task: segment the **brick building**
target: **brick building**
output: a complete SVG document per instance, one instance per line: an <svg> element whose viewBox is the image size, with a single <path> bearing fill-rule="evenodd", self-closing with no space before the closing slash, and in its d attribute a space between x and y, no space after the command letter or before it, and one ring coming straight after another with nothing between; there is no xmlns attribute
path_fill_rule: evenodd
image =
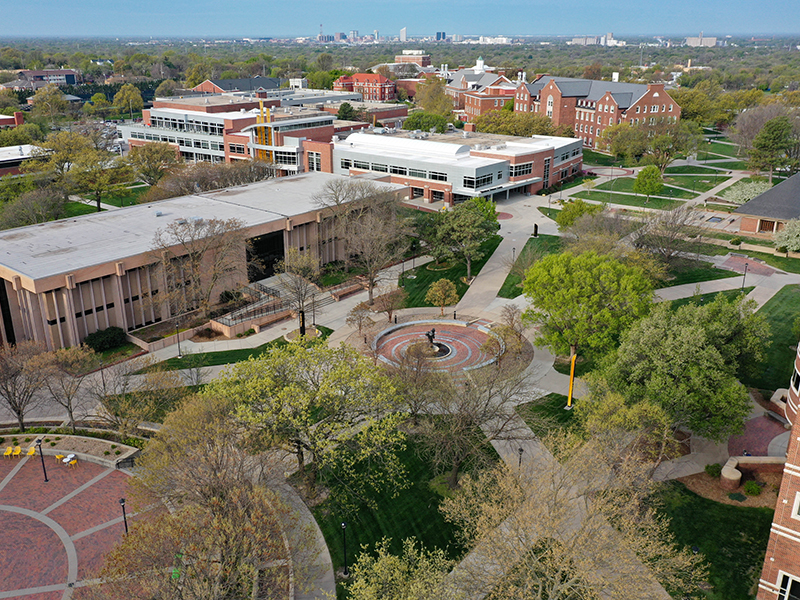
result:
<svg viewBox="0 0 800 600"><path fill-rule="evenodd" d="M514 102L514 112L531 112L545 115L551 118L555 126L567 125L573 128L577 137L582 139L586 147L599 147L599 137L608 126L622 123L639 124L654 124L660 122L678 122L682 109L669 95L662 84L636 84L545 76L540 77L532 83L523 83L518 86Z"/></svg>
<svg viewBox="0 0 800 600"><path fill-rule="evenodd" d="M425 54L423 50L403 50L401 55L396 55L394 58L396 64L415 64L421 67L427 67L431 66L431 60L430 55Z"/></svg>
<svg viewBox="0 0 800 600"><path fill-rule="evenodd" d="M228 92L246 92L261 93L271 90L279 89L286 80L270 77L261 77L258 76L250 78L207 80L191 89L192 91L216 94L220 94Z"/></svg>
<svg viewBox="0 0 800 600"><path fill-rule="evenodd" d="M353 92L362 94L364 101L371 102L383 102L396 99L396 90L394 81L376 73L371 74L365 73L357 73L353 75L339 77L333 84L334 91Z"/></svg>
<svg viewBox="0 0 800 600"><path fill-rule="evenodd" d="M794 219L800 219L800 174L796 174L756 197L736 208L734 213L741 216L739 227L740 233L772 235L782 229L787 221Z"/></svg>
<svg viewBox="0 0 800 600"><path fill-rule="evenodd" d="M464 110L458 114L463 122L473 122L476 118L489 112L502 109L506 102L514 101L516 90L516 86L504 77L500 77L496 84L488 86L481 91L469 92L463 94Z"/></svg>

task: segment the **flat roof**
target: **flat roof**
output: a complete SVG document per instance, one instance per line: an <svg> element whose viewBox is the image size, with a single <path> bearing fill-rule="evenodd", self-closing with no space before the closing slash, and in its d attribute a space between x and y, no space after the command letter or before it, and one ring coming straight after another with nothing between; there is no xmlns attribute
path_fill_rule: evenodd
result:
<svg viewBox="0 0 800 600"><path fill-rule="evenodd" d="M34 280L77 271L89 267L116 262L152 251L155 232L176 220L197 217L204 219L241 219L247 228L304 214L317 209L313 196L321 192L327 181L346 179L342 176L318 172L310 172L217 191L181 197L8 230L0 232L0 265ZM398 191L406 186L375 181L375 186Z"/></svg>
<svg viewBox="0 0 800 600"><path fill-rule="evenodd" d="M176 96L163 98L159 97L156 102L160 105L153 108L166 108L171 104L191 105L200 106L212 106L246 104L251 104L258 101L258 98L249 97L245 97L229 94L206 94L208 95ZM167 106L161 106L163 104Z"/></svg>
<svg viewBox="0 0 800 600"><path fill-rule="evenodd" d="M0 162L4 162L22 159L31 158L33 146L29 144L25 144L23 145L17 145L4 147L0 147Z"/></svg>
<svg viewBox="0 0 800 600"><path fill-rule="evenodd" d="M247 118L252 118L257 116L261 113L259 108L245 109L241 109L233 111L207 113L202 111L195 111L178 108L166 107L154 107L151 111L151 116L168 115L174 115L181 118L185 115L195 115L199 118L207 119L214 118L233 120ZM332 114L318 109L300 106L288 108L274 108L269 109L270 114L273 121L276 121L314 117L334 118ZM265 106L265 115L268 109Z"/></svg>

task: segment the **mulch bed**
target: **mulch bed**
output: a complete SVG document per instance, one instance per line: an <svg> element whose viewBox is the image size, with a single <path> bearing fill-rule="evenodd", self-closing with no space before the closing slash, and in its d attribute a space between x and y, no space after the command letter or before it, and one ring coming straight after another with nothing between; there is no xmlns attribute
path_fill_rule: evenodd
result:
<svg viewBox="0 0 800 600"><path fill-rule="evenodd" d="M747 496L745 501L741 502L730 499L728 495L730 492L721 488L719 484L719 479L711 477L705 472L677 479L693 492L705 498L725 504L739 506L775 508L777 501L782 475L781 473L762 473L757 475L757 481L765 483L759 496ZM735 491L743 493L741 488Z"/></svg>

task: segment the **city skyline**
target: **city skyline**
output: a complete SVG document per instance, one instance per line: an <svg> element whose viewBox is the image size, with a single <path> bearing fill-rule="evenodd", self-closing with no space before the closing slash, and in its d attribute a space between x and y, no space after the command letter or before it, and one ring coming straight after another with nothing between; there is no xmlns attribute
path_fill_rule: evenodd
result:
<svg viewBox="0 0 800 600"><path fill-rule="evenodd" d="M710 0L705 3L683 0L666 3L649 0L623 15L611 3L582 0L565 0L558 11L541 1L511 0L503 5L504 11L496 11L497 4L481 0L465 0L459 6L465 10L456 11L451 3L425 3L415 0L397 2L352 0L344 12L339 5L323 0L303 0L293 3L291 12L274 0L246 0L231 10L231 5L207 0L178 0L168 4L153 0L125 3L125 8L135 12L138 18L128 18L119 4L90 0L70 6L69 10L53 0L42 0L36 3L20 3L14 10L15 19L0 26L0 37L203 37L316 37L321 23L325 34L355 30L370 34L376 29L389 39L398 38L401 28L406 27L410 38L443 31L468 35L601 35L611 30L619 37L652 35L679 36L696 35L702 30L707 35L790 35L800 33L800 26L785 17L797 7L789 0L764 0L755 11L750 0Z"/></svg>

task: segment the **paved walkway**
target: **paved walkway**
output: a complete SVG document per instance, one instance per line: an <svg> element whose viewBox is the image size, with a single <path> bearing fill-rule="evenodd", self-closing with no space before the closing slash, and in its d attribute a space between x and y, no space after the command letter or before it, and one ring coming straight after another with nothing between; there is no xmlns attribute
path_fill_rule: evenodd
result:
<svg viewBox="0 0 800 600"><path fill-rule="evenodd" d="M18 598L22 600L64 600L71 598L73 589L93 579L102 566L104 557L125 533L119 500L127 494L129 477L126 472L103 467L83 461L74 469L56 463L51 456L44 456L49 482L44 482L40 457L4 459L0 463L0 530L2 537L0 548L0 598ZM129 503L128 523L138 518Z"/></svg>

